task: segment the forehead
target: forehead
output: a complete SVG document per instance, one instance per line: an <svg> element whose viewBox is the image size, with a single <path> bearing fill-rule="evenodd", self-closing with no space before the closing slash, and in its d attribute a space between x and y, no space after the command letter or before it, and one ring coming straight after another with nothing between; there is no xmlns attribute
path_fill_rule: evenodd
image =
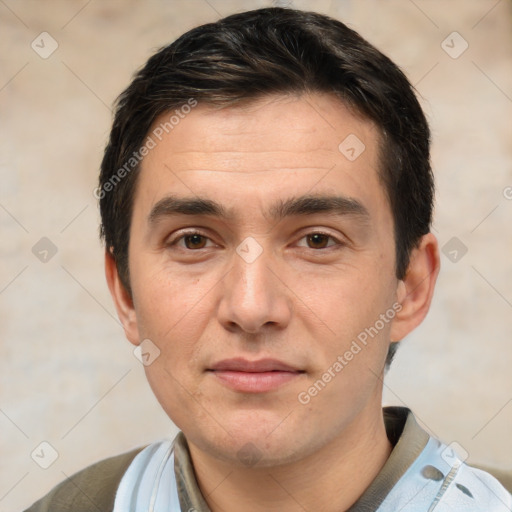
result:
<svg viewBox="0 0 512 512"><path fill-rule="evenodd" d="M384 190L378 176L379 154L379 132L373 123L354 114L335 97L324 93L298 96L271 96L241 105L217 108L199 103L187 113L170 119L173 113L166 113L156 120L148 135L152 140L154 146L143 160L135 203L141 202L153 205L172 189L173 194L204 197L219 196L231 207L243 206L246 210L256 205L263 211L265 201L280 195L288 197L308 194L341 192L348 197L357 196L367 202L370 208L387 207Z"/></svg>

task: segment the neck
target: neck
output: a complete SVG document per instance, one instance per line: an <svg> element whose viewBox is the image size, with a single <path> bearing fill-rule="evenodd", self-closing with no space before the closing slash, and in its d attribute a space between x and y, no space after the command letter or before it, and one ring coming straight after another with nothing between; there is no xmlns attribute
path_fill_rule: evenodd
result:
<svg viewBox="0 0 512 512"><path fill-rule="evenodd" d="M200 489L212 512L232 512L242 510L253 512L292 512L308 510L318 510L324 512L338 512L347 510L364 492L380 471L391 453L392 448L386 434L381 408L376 411L362 411L346 429L315 453L296 462L280 466L260 468L243 468L220 461L199 450L193 445L189 444L193 464Z"/></svg>

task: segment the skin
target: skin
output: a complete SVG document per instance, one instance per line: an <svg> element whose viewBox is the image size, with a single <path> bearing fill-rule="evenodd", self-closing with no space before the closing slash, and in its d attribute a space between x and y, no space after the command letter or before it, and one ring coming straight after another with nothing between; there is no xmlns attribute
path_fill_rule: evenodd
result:
<svg viewBox="0 0 512 512"><path fill-rule="evenodd" d="M128 339L135 345L148 338L160 349L160 356L145 368L150 386L169 417L186 434L199 486L212 511L341 511L352 505L380 471L392 450L384 429L381 405L384 364L390 340L399 341L421 323L428 311L439 268L438 245L432 233L424 236L413 251L405 280L396 279L393 217L379 174L379 130L370 122L355 115L331 95L315 94L300 96L272 96L241 106L217 109L199 104L144 158L135 195L129 249L132 297L123 288L111 255L106 253L106 277ZM268 358L278 359L301 371L271 391L253 393L229 388L210 369L215 362L236 356L252 361ZM291 198L335 195L358 202L367 214L322 212L273 218L270 207ZM358 335L396 305L401 309L306 405L299 402L298 394L308 390L349 348ZM161 209L150 216L156 205L170 195L180 198L203 198L218 202L231 216L172 214ZM337 147L351 133L365 144L365 150L352 162ZM257 242L262 253L249 263L236 250L249 236ZM183 238L184 232L196 231L203 236Z"/></svg>

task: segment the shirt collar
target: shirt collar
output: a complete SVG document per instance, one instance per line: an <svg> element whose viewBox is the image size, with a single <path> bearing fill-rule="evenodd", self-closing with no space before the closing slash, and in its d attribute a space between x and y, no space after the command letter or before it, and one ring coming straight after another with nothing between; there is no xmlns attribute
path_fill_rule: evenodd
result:
<svg viewBox="0 0 512 512"><path fill-rule="evenodd" d="M409 409L402 407L385 407L383 411L386 431L389 440L394 447L388 459L379 473L363 494L347 512L374 512L425 448L430 437L418 424L413 414Z"/></svg>
<svg viewBox="0 0 512 512"><path fill-rule="evenodd" d="M387 436L394 447L389 458L377 476L359 499L347 512L373 512L384 500L394 486L420 454L425 447L429 439L429 435L419 426L410 410L403 407L385 407L383 411ZM179 432L174 443L174 468L181 511L193 510L197 512L211 512L199 489L192 464L189 449L184 434Z"/></svg>

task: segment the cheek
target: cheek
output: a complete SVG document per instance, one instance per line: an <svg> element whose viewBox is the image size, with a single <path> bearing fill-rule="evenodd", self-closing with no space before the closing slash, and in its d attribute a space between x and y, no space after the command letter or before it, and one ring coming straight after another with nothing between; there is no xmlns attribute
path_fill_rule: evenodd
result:
<svg viewBox="0 0 512 512"><path fill-rule="evenodd" d="M299 299L298 304L310 309L310 315L316 317L330 332L331 338L348 340L351 336L357 335L358 331L373 324L390 305L392 295L389 290L391 289L391 279L389 284L384 282L385 276L374 270L368 265L360 265L359 268L338 268L328 275L304 275L299 279L295 279L294 292Z"/></svg>
<svg viewBox="0 0 512 512"><path fill-rule="evenodd" d="M191 413L191 397L198 399L198 386L200 382L201 360L201 346L200 341L206 330L211 314L211 306L204 294L199 291L197 286L191 285L184 287L179 282L146 288L146 293L142 293L136 306L138 320L142 326L141 331L143 336L153 341L160 350L160 354L151 365L145 367L146 376L155 396L171 419L179 428L183 428L187 420L186 415ZM201 414L201 410L193 412L195 417Z"/></svg>
<svg viewBox="0 0 512 512"><path fill-rule="evenodd" d="M156 398L170 419L182 430L187 423L187 415L192 413L191 406L191 396L196 396L196 390L186 379L186 375L180 375L179 370L183 364L173 364L163 361L164 356L161 355L152 365L145 367L146 376L149 384ZM197 417L197 411L194 411L194 416ZM176 358L175 363L179 360Z"/></svg>
<svg viewBox="0 0 512 512"><path fill-rule="evenodd" d="M183 279L151 279L146 286L138 286L135 305L139 329L142 339L150 339L158 348L159 354L152 364L145 367L147 379L156 397L173 421L179 424L180 418L173 417L182 410L187 410L191 395L196 393L199 378L201 345L199 342L207 329L207 325L212 315L212 306L208 295L200 288L198 280L188 280L186 284Z"/></svg>
<svg viewBox="0 0 512 512"><path fill-rule="evenodd" d="M152 262L147 262L146 271L142 268L136 275L141 277L134 284L134 303L141 334L162 344L171 342L178 337L186 343L180 344L186 346L188 340L194 337L208 319L208 290L214 285L213 281L193 276L187 275L183 272L170 272L160 268ZM157 269L151 273L152 267Z"/></svg>
<svg viewBox="0 0 512 512"><path fill-rule="evenodd" d="M308 287L309 294L306 302L316 314L312 321L317 325L312 330L312 337L323 342L314 342L314 352L310 360L315 361L314 380L319 379L330 369L332 375L326 374L324 379L329 381L328 390L321 401L336 400L342 395L346 401L362 392L362 387L374 388L376 375L380 375L388 351L389 334L393 317L393 294L390 292L392 281L389 277L389 284L384 282L384 276L372 271L366 267L364 272L357 272L352 275L339 273L320 286L317 280L315 286L308 286L301 280L304 293ZM320 336L320 330L325 334Z"/></svg>

